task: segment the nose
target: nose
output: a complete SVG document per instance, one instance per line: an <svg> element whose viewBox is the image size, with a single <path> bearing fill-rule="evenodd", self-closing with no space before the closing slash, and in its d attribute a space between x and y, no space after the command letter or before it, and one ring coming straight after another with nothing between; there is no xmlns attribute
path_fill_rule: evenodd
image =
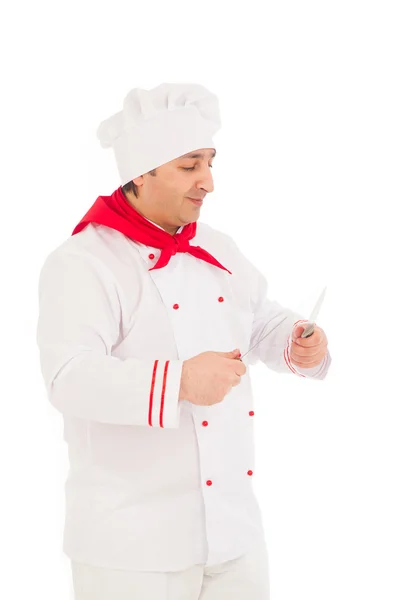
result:
<svg viewBox="0 0 400 600"><path fill-rule="evenodd" d="M197 189L201 189L201 188L207 191L207 193L210 193L214 191L214 185L213 178L210 167L204 167L206 168L202 169L199 177L197 183L196 187Z"/></svg>

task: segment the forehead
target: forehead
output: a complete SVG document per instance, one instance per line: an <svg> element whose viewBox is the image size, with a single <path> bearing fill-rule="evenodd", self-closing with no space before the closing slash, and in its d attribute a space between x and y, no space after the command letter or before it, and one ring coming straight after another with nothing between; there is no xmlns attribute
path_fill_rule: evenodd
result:
<svg viewBox="0 0 400 600"><path fill-rule="evenodd" d="M216 149L200 149L193 151L183 155L179 157L179 159L190 158L211 158L215 157L216 153Z"/></svg>

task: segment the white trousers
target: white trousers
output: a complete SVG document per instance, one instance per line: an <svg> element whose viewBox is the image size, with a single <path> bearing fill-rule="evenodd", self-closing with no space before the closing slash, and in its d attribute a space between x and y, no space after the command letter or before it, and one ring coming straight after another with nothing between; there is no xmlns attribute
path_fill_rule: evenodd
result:
<svg viewBox="0 0 400 600"><path fill-rule="evenodd" d="M105 569L71 561L75 600L270 600L269 585L269 563L266 545L263 543L247 554L235 559L213 566L196 565L183 571L171 572L152 572Z"/></svg>

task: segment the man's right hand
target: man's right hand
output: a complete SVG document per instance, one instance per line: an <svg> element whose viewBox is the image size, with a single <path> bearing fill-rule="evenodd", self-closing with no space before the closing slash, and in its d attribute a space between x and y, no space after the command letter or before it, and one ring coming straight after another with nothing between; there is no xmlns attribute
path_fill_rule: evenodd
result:
<svg viewBox="0 0 400 600"><path fill-rule="evenodd" d="M221 402L232 388L240 383L242 377L246 372L246 368L242 361L238 360L240 356L239 350L235 350L227 353L221 352L208 351L197 355L187 360L183 363L179 400L186 400L194 404L208 406Z"/></svg>

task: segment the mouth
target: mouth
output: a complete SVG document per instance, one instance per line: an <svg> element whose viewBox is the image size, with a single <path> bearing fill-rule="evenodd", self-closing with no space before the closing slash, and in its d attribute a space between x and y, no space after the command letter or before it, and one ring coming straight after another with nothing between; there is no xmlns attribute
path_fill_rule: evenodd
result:
<svg viewBox="0 0 400 600"><path fill-rule="evenodd" d="M195 204L199 206L201 206L203 204L203 200L199 199L195 199L188 197L188 199L192 201Z"/></svg>

